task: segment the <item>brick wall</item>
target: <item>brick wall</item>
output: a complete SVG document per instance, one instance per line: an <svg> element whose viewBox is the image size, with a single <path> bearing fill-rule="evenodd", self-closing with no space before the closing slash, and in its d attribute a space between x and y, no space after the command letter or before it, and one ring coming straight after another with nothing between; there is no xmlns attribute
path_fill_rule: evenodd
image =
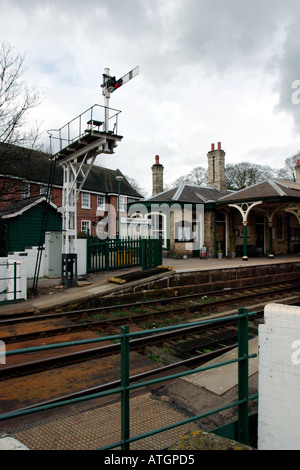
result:
<svg viewBox="0 0 300 470"><path fill-rule="evenodd" d="M265 324L259 326L259 383L258 392L259 396L258 417L258 450L300 450L300 403L299 399L300 391L300 307L275 304L270 304L265 307Z"/></svg>

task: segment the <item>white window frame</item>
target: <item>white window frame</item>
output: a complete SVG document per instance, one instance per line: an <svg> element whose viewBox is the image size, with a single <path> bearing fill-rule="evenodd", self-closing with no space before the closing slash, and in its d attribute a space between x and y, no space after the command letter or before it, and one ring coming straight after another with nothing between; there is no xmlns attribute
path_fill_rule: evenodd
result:
<svg viewBox="0 0 300 470"><path fill-rule="evenodd" d="M89 220L81 220L81 232L84 233L91 234L91 221Z"/></svg>
<svg viewBox="0 0 300 470"><path fill-rule="evenodd" d="M21 199L25 199L29 197L30 197L30 183L23 181L21 187Z"/></svg>
<svg viewBox="0 0 300 470"><path fill-rule="evenodd" d="M162 244L163 248L167 248L167 220L166 215L160 212L151 212L146 215L146 219L147 218L151 219L152 224L151 227L151 234L153 238L157 238L162 237ZM159 220L160 216L162 223L160 228L159 226Z"/></svg>
<svg viewBox="0 0 300 470"><path fill-rule="evenodd" d="M40 195L47 195L47 189L48 189L46 185L41 185L40 188Z"/></svg>
<svg viewBox="0 0 300 470"><path fill-rule="evenodd" d="M97 197L97 210L103 210L104 212L105 208L105 195L101 194L98 194ZM103 198L102 204L99 204L99 199L102 198Z"/></svg>
<svg viewBox="0 0 300 470"><path fill-rule="evenodd" d="M91 198L90 197L90 193L86 192L81 192L81 208L84 209L90 209L90 202ZM86 196L88 200L86 202L85 200Z"/></svg>
<svg viewBox="0 0 300 470"><path fill-rule="evenodd" d="M127 198L125 196L121 196L120 194L119 201L119 212L126 212L126 210Z"/></svg>

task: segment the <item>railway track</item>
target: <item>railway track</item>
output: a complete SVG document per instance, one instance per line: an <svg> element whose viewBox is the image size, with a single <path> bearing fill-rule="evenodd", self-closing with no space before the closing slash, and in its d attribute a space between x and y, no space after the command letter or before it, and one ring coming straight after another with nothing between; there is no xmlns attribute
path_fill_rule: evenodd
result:
<svg viewBox="0 0 300 470"><path fill-rule="evenodd" d="M0 367L0 376L2 395L0 402L0 413L29 406L55 401L87 393L87 391L103 389L118 383L120 344L108 340L104 343L94 342L100 335L105 336L119 333L119 325L129 324L132 332L136 329L142 330L174 324L183 324L203 319L209 316L223 313L227 310L236 310L241 306L249 307L255 298L256 304L279 300L282 303L289 298L294 304L298 301L299 284L294 282L282 283L276 284L209 292L148 301L144 302L130 303L68 312L21 316L17 318L2 318L0 322L0 338L7 346L7 350L15 350L52 343L53 348L48 351L14 355L7 358L7 364ZM134 365L131 380L138 380L141 376L161 373L164 369L173 371L177 367L193 367L235 346L237 342L237 324L223 321L213 327L206 325L160 333L153 336L148 335L129 341ZM81 339L88 339L89 344L69 346L61 349L55 349L55 343L75 342ZM262 312L257 309L257 319L249 329L250 335L256 335L257 325ZM167 360L164 364L155 361L159 358L155 348L161 349ZM20 395L16 400L16 392L20 387ZM72 372L76 378L67 380ZM42 385L36 385L39 379Z"/></svg>
<svg viewBox="0 0 300 470"><path fill-rule="evenodd" d="M294 282L268 284L252 287L231 289L179 296L169 298L107 306L59 313L44 313L40 315L26 315L15 318L0 318L0 339L7 344L15 344L19 342L61 335L67 333L83 332L89 330L107 334L117 326L127 323L133 323L143 328L163 326L165 318L172 319L172 323L181 322L187 318L196 318L225 310L229 305L232 309L237 308L254 299L262 302L274 300L288 294L297 296L299 291L299 284Z"/></svg>

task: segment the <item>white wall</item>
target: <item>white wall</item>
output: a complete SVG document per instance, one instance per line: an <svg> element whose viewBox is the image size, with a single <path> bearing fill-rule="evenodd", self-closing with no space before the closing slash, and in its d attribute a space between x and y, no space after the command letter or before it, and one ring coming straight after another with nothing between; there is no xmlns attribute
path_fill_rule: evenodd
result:
<svg viewBox="0 0 300 470"><path fill-rule="evenodd" d="M24 251L20 252L15 252L8 254L8 258L10 261L13 260L17 260L21 262L26 264L26 274L27 278L32 278L34 277L35 269L37 254L37 247L33 247L31 248L26 248ZM44 276L44 257L42 257L40 272L40 276Z"/></svg>
<svg viewBox="0 0 300 470"><path fill-rule="evenodd" d="M87 253L87 239L77 239L77 272L78 276L87 274L87 259L86 261Z"/></svg>
<svg viewBox="0 0 300 470"><path fill-rule="evenodd" d="M62 258L61 251L62 237L60 232L46 232L45 241L45 248L42 253L41 264L40 266L39 277L56 278L60 278L62 270ZM15 252L8 255L8 260L16 260L21 262L26 265L26 275L28 279L34 278L38 247L30 247L21 252ZM77 272L78 276L86 274L86 269L87 239L77 239L78 246L77 261Z"/></svg>
<svg viewBox="0 0 300 470"><path fill-rule="evenodd" d="M27 299L27 280L34 277L37 255L37 247L26 248L23 252L17 252L11 253L6 257L0 258L0 302L14 300L14 270L13 263L17 262L17 276L16 285L17 295L16 299ZM43 250L39 274L39 277L57 278L61 278L61 265L62 261L61 250L61 233L55 232L47 232L45 240L45 250ZM86 274L86 269L87 239L78 239L77 273L79 277Z"/></svg>
<svg viewBox="0 0 300 470"><path fill-rule="evenodd" d="M264 310L265 324L259 326L259 360L258 411L258 450L300 450L300 342L300 307L276 304L268 304Z"/></svg>
<svg viewBox="0 0 300 470"><path fill-rule="evenodd" d="M24 260L10 259L2 257L4 258L0 258L0 292L4 292L0 294L0 301L9 301L21 299L27 300L27 286L26 263ZM16 286L14 280L16 274ZM14 263L16 266L16 273L15 272ZM15 294L15 287L16 289L16 297Z"/></svg>

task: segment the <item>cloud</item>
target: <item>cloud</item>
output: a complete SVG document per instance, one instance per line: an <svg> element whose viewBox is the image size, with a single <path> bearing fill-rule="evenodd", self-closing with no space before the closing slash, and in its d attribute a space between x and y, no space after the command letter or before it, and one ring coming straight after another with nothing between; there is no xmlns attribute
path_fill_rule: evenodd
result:
<svg viewBox="0 0 300 470"><path fill-rule="evenodd" d="M279 93L279 100L276 110L286 112L292 115L294 119L295 131L299 133L300 119L300 106L298 100L294 100L297 98L297 89L300 85L296 83L300 78L299 60L300 56L299 25L295 22L288 30L283 52L278 62L279 74L279 79L277 84L277 88ZM293 85L297 87L293 89Z"/></svg>
<svg viewBox="0 0 300 470"><path fill-rule="evenodd" d="M300 144L298 133L300 121L300 105L292 102L293 82L300 79L299 65L300 33L297 23L300 13L299 0L252 0L116 0L112 3L101 0L53 0L49 1L41 0L2 0L0 4L0 41L5 39L14 46L17 53L26 53L27 80L35 82L45 97L41 106L32 113L32 119L43 122L44 129L60 127L93 104L103 102L101 86L104 68L109 67L112 74L118 78L136 66L140 65L140 75L111 95L110 106L121 110L120 127L124 136L114 157L104 159L106 166L115 167L151 188L151 168L155 154L159 154L165 169L165 180L169 183L198 166L207 166L206 155L211 142L222 141L227 163L237 163L247 159L269 164L272 155L276 155L276 166L283 166L285 158L298 151Z"/></svg>

